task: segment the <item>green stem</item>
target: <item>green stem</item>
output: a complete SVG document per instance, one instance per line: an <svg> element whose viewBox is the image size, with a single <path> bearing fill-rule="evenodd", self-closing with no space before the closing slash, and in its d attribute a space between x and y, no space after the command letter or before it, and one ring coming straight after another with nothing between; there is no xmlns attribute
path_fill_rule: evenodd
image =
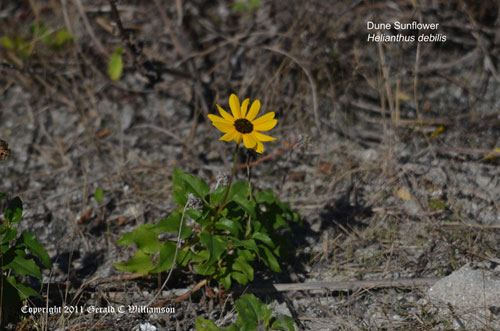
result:
<svg viewBox="0 0 500 331"><path fill-rule="evenodd" d="M219 215L226 203L227 198L233 181L236 170L238 151L239 147L239 143L237 143L236 146L234 154L233 167L231 175L228 186L225 193L223 200L218 209L215 215L215 219L216 221Z"/></svg>

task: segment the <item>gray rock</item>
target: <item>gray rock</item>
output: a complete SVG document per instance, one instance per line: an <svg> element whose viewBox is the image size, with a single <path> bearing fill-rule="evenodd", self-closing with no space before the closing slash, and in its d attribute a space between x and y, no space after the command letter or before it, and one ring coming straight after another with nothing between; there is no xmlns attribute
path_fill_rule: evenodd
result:
<svg viewBox="0 0 500 331"><path fill-rule="evenodd" d="M480 264L471 263L464 266L450 275L440 280L428 290L428 294L431 301L438 309L440 314L445 318L452 319L454 328L467 330L489 328L496 330L500 330L500 264L487 262L488 263Z"/></svg>

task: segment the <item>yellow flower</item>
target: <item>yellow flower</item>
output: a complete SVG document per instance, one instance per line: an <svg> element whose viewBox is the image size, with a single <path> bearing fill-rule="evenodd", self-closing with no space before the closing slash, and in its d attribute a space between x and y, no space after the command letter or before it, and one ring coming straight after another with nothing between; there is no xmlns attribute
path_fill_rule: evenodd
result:
<svg viewBox="0 0 500 331"><path fill-rule="evenodd" d="M260 109L260 101L255 99L248 112L247 111L250 99L246 98L240 106L239 98L234 94L230 94L229 103L232 115L227 112L217 104L217 107L222 117L216 115L210 114L208 116L214 126L225 134L219 139L228 142L233 140L239 145L242 140L246 148L253 149L258 153L262 153L264 149L262 142L275 140L276 138L260 133L259 131L268 131L275 127L277 123L274 112L270 112L256 119Z"/></svg>

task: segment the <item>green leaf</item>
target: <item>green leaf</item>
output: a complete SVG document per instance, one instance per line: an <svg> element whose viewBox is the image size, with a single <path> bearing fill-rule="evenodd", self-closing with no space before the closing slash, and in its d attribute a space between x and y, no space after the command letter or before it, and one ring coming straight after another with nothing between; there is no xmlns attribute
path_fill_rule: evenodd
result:
<svg viewBox="0 0 500 331"><path fill-rule="evenodd" d="M207 232L203 232L200 236L200 243L205 245L210 254L209 260L207 262L208 264L212 264L216 262L222 255L226 250L230 244L222 238L224 237L218 236L213 236Z"/></svg>
<svg viewBox="0 0 500 331"><path fill-rule="evenodd" d="M224 277L220 279L219 280L219 281L224 287L227 292L231 287L231 275L229 274Z"/></svg>
<svg viewBox="0 0 500 331"><path fill-rule="evenodd" d="M21 199L19 197L15 197L15 198L9 201L7 209L4 214L4 216L7 222L11 224L14 223L21 221L23 208Z"/></svg>
<svg viewBox="0 0 500 331"><path fill-rule="evenodd" d="M13 42L8 36L5 36L0 39L0 44L5 48L11 51L13 51L15 48L15 46Z"/></svg>
<svg viewBox="0 0 500 331"><path fill-rule="evenodd" d="M204 262L208 260L210 256L210 254L208 250L206 249L202 249L204 250L199 250L193 255L192 260L195 262Z"/></svg>
<svg viewBox="0 0 500 331"><path fill-rule="evenodd" d="M52 265L49 256L46 251L38 241L34 235L30 233L23 231L21 235L21 242L24 243L29 250L31 254L37 257L46 268L51 269Z"/></svg>
<svg viewBox="0 0 500 331"><path fill-rule="evenodd" d="M182 176L184 180L187 184L188 193L192 193L196 196L201 199L204 199L205 197L208 193L210 189L208 185L200 178L187 174L184 173Z"/></svg>
<svg viewBox="0 0 500 331"><path fill-rule="evenodd" d="M190 262L193 256L193 253L188 249L190 248L185 248L184 250L180 250L178 251L177 260L177 265L184 267Z"/></svg>
<svg viewBox="0 0 500 331"><path fill-rule="evenodd" d="M174 201L179 205L183 206L187 203L188 195L190 193L194 194L197 198L204 199L208 193L210 189L208 185L201 179L188 174L183 173L179 168L175 167L173 175L174 193Z"/></svg>
<svg viewBox="0 0 500 331"><path fill-rule="evenodd" d="M442 201L437 199L430 199L429 202L430 207L434 210L445 210L447 207L446 201Z"/></svg>
<svg viewBox="0 0 500 331"><path fill-rule="evenodd" d="M146 274L153 269L153 265L150 256L146 254L142 251L138 250L135 256L127 261L113 264L116 269L122 271L142 274Z"/></svg>
<svg viewBox="0 0 500 331"><path fill-rule="evenodd" d="M197 274L203 275L207 275L209 276L214 274L216 270L214 266L211 264L206 262L202 264L195 265L194 268Z"/></svg>
<svg viewBox="0 0 500 331"><path fill-rule="evenodd" d="M51 44L51 48L55 50L59 49L66 44L72 42L73 38L72 34L65 28L58 30L52 40ZM120 52L120 61L121 59L121 50ZM115 49L115 52L113 55L117 52ZM120 70L120 76L121 74L121 68Z"/></svg>
<svg viewBox="0 0 500 331"><path fill-rule="evenodd" d="M178 233L181 220L182 216L182 211L175 211L166 218L162 219L156 224L152 227L152 231L154 231L157 235L161 233L166 232L173 233L177 235ZM184 219L183 225L181 229L181 239L184 239L188 237L193 233L191 227L186 226L186 219Z"/></svg>
<svg viewBox="0 0 500 331"><path fill-rule="evenodd" d="M49 43L51 39L50 32L48 28L42 24L37 22L30 27L30 31L35 38L40 39L41 39L43 43Z"/></svg>
<svg viewBox="0 0 500 331"><path fill-rule="evenodd" d="M257 253L258 253L258 248L255 241L252 239L244 240L242 241L235 238L234 239L233 237L232 242L235 247L241 247L249 249Z"/></svg>
<svg viewBox="0 0 500 331"><path fill-rule="evenodd" d="M5 277L5 278L10 285L15 289L16 289L19 296L20 300L24 300L28 298L29 297L40 297L39 293L30 287L28 287L19 282L14 278L16 277L9 276Z"/></svg>
<svg viewBox="0 0 500 331"><path fill-rule="evenodd" d="M231 272L231 277L236 280L239 284L244 285L245 285L248 283L248 279L246 275L245 274L241 272L240 272L235 271Z"/></svg>
<svg viewBox="0 0 500 331"><path fill-rule="evenodd" d="M0 201L3 200L7 199L7 195L5 193L1 192L0 193Z"/></svg>
<svg viewBox="0 0 500 331"><path fill-rule="evenodd" d="M6 270L11 269L15 273L22 276L26 275L30 275L39 279L43 278L42 277L40 270L33 259L26 259L25 257L26 255L23 250L17 249L11 249L5 254L4 258L4 262L9 261L1 267L2 270Z"/></svg>
<svg viewBox="0 0 500 331"><path fill-rule="evenodd" d="M196 222L203 227L204 227L210 224L211 222L209 218L209 212L204 213L200 210L192 209L186 210L186 214Z"/></svg>
<svg viewBox="0 0 500 331"><path fill-rule="evenodd" d="M164 242L160 249L159 260L157 265L152 271L151 269L151 273L159 273L168 270L172 267L176 248L176 244L175 244L171 242Z"/></svg>
<svg viewBox="0 0 500 331"><path fill-rule="evenodd" d="M221 202L226 191L227 187L228 186L219 186L218 188L213 191L210 195L210 204L213 206L215 206Z"/></svg>
<svg viewBox="0 0 500 331"><path fill-rule="evenodd" d="M278 230L276 229L285 228L289 225L288 224L284 218L279 214L276 214L275 221L273 225L273 229Z"/></svg>
<svg viewBox="0 0 500 331"><path fill-rule="evenodd" d="M266 203L270 204L274 203L275 199L273 190L272 189L268 189L266 190L257 192L254 196L255 196L255 198L256 202L261 203Z"/></svg>
<svg viewBox="0 0 500 331"><path fill-rule="evenodd" d="M216 228L220 230L225 230L229 231L230 234L236 237L239 237L239 235L242 230L242 228L240 222L231 219L223 218L221 220L216 223Z"/></svg>
<svg viewBox="0 0 500 331"><path fill-rule="evenodd" d="M274 255L267 247L261 245L260 247L259 245L259 249L264 252L265 258L262 258L263 261L272 271L277 272L281 272L281 270L279 264Z"/></svg>
<svg viewBox="0 0 500 331"><path fill-rule="evenodd" d="M243 210L254 218L256 218L255 208L255 204L250 202L247 198L240 195L235 195L232 199L232 201L236 202Z"/></svg>
<svg viewBox="0 0 500 331"><path fill-rule="evenodd" d="M193 209L189 209L184 213L195 221L198 222L200 218L204 217L203 216L203 214L201 210Z"/></svg>
<svg viewBox="0 0 500 331"><path fill-rule="evenodd" d="M290 316L284 315L277 319L272 323L271 327L273 330L290 331L294 331L294 320Z"/></svg>
<svg viewBox="0 0 500 331"><path fill-rule="evenodd" d="M99 187L95 190L94 195L94 197L97 202L100 203L102 202L104 193L103 189L100 187Z"/></svg>
<svg viewBox="0 0 500 331"><path fill-rule="evenodd" d="M118 47L113 53L108 64L108 75L111 80L115 81L119 80L122 74L123 70L123 64L122 55L123 49L122 47Z"/></svg>
<svg viewBox="0 0 500 331"><path fill-rule="evenodd" d="M228 200L226 201L233 201L234 196L239 196L243 198L247 199L249 195L249 183L246 181L242 180L234 183L231 187L231 189L228 195Z"/></svg>
<svg viewBox="0 0 500 331"><path fill-rule="evenodd" d="M2 239L0 241L0 245L2 245L9 242L13 240L17 237L17 228L13 227L11 228L5 227L3 233L4 231ZM4 246L8 249L10 247L6 246ZM5 253L6 249L4 252L1 253Z"/></svg>
<svg viewBox="0 0 500 331"><path fill-rule="evenodd" d="M240 256L236 258L236 259L232 265L232 269L244 273L247 279L251 281L253 281L254 277L254 270L251 265L248 264L244 257Z"/></svg>
<svg viewBox="0 0 500 331"><path fill-rule="evenodd" d="M17 52L21 58L23 60L31 56L32 53L34 49L34 44L28 42L22 38L18 36L15 36L14 39L15 48Z"/></svg>
<svg viewBox="0 0 500 331"><path fill-rule="evenodd" d="M253 294L246 294L242 296L236 302L236 310L238 311L238 315L236 323L241 329L250 330L256 330L261 321L263 322L263 326L266 327L268 326L272 314L272 310L267 308L265 304L260 302Z"/></svg>
<svg viewBox="0 0 500 331"><path fill-rule="evenodd" d="M156 252L160 249L160 243L157 234L151 229L155 226L152 224L143 224L135 230L131 232L125 233L116 243L120 245L128 245L134 242L138 247L138 249L148 254L152 254Z"/></svg>
<svg viewBox="0 0 500 331"><path fill-rule="evenodd" d="M258 0L246 0L248 1L243 1L233 2L232 9L236 12L250 12L261 7L260 1Z"/></svg>
<svg viewBox="0 0 500 331"><path fill-rule="evenodd" d="M197 317L195 326L197 331L215 331L220 330L213 321L207 319L199 318L198 318Z"/></svg>
<svg viewBox="0 0 500 331"><path fill-rule="evenodd" d="M274 247L274 243L270 237L266 234L260 232L256 232L252 235L252 239L259 240L271 247Z"/></svg>
<svg viewBox="0 0 500 331"><path fill-rule="evenodd" d="M255 254L248 250L242 250L238 249L237 251L237 255L243 257L246 261L253 262L255 259Z"/></svg>

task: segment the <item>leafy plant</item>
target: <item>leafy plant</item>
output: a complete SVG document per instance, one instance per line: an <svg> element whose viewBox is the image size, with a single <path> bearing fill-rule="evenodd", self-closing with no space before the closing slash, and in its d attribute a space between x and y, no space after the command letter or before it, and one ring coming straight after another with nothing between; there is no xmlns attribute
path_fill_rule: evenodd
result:
<svg viewBox="0 0 500 331"><path fill-rule="evenodd" d="M100 203L102 202L104 195L104 190L100 187L99 187L95 190L94 195L94 197L97 202Z"/></svg>
<svg viewBox="0 0 500 331"><path fill-rule="evenodd" d="M259 0L244 0L246 1L242 1L234 2L232 6L233 10L237 12L250 12L261 7L261 4Z"/></svg>
<svg viewBox="0 0 500 331"><path fill-rule="evenodd" d="M2 305L1 311L4 312L5 307L5 303L13 304L32 296L39 297L39 293L30 287L23 285L16 276L24 276L28 275L36 278L42 281L42 275L39 267L33 259L27 255L26 251L36 258L48 269L52 267L50 259L47 253L33 234L23 231L19 236L16 225L21 221L23 208L21 199L16 197L9 201L4 216L5 221L0 227L0 267L2 271L0 275L1 292L2 296L0 301ZM7 195L0 193L0 200L5 200Z"/></svg>
<svg viewBox="0 0 500 331"><path fill-rule="evenodd" d="M232 331L247 330L251 331L256 330L294 330L293 319L289 316L284 315L277 318L272 318L273 310L269 308L252 294L246 294L236 301L236 310L239 314L235 323L225 328L218 328L214 322L210 320L199 318L196 321L196 329L199 331L217 331L215 330Z"/></svg>
<svg viewBox="0 0 500 331"><path fill-rule="evenodd" d="M217 104L221 117L211 114L207 115L214 126L224 134L220 139L228 142L235 141L236 145L231 176L227 186L217 186L211 193L209 186L201 179L184 173L176 167L173 174L174 202L180 206L169 217L161 220L156 224L144 224L132 232L126 233L116 242L121 245L137 244L138 250L134 258L113 265L119 270L140 273L159 273L173 268L174 264L184 267L189 265L191 270L210 279L215 279L228 290L234 280L244 286L254 279L254 263L256 258L276 273L281 271L277 258L282 257L285 253L286 240L281 232L289 227L289 222L300 222L300 217L285 204L275 197L272 190L262 191L252 195L248 181L239 181L233 184L237 163L238 150L241 143L248 149L253 149L258 153L264 153L263 142L272 141L276 138L260 133L271 130L277 123L274 111L257 118L260 108L260 100L255 100L249 108L250 102L248 98L241 103L235 94L231 94L229 100L232 116ZM165 232L177 234L177 245L170 241L160 242L158 235ZM184 221L185 214L197 224L188 227ZM199 203L199 208L192 208Z"/></svg>
<svg viewBox="0 0 500 331"><path fill-rule="evenodd" d="M234 280L243 286L254 279L254 261L259 260L273 271L280 273L281 269L277 258L282 257L286 252L286 240L280 233L289 227L289 221L300 222L300 217L285 204L275 197L272 190L257 192L254 196L250 195L249 185L248 181L238 181L230 188L224 201L227 186L220 186L211 192L208 185L201 179L184 173L175 167L173 177L174 190L173 199L180 206L169 217L162 219L157 224L144 224L134 231L125 234L116 242L121 245L136 244L138 249L135 257L124 262L115 264L116 268L123 271L141 273L159 273L169 269L175 264L184 267L190 265L196 274L202 275L221 283L228 290ZM161 242L157 236L166 232L177 234L185 243L178 248L175 243L170 241ZM190 195L202 203L201 209L188 209L193 200ZM196 222L193 226L186 225L184 220L185 214ZM158 254L158 259L153 258Z"/></svg>
<svg viewBox="0 0 500 331"><path fill-rule="evenodd" d="M108 75L110 79L114 81L119 80L122 74L123 70L123 64L122 55L123 49L122 47L118 47L113 53L108 64Z"/></svg>
<svg viewBox="0 0 500 331"><path fill-rule="evenodd" d="M0 39L0 45L4 48L11 52L11 54L16 62L21 62L31 57L35 53L36 46L39 41L51 50L53 51L57 51L73 41L73 35L65 28L54 31L50 31L48 27L45 26L41 23L38 22L31 25L30 30L31 38L26 39L18 35L12 37L4 36Z"/></svg>
<svg viewBox="0 0 500 331"><path fill-rule="evenodd" d="M429 202L430 207L434 210L445 210L447 207L446 201L438 200L440 199L430 199Z"/></svg>

